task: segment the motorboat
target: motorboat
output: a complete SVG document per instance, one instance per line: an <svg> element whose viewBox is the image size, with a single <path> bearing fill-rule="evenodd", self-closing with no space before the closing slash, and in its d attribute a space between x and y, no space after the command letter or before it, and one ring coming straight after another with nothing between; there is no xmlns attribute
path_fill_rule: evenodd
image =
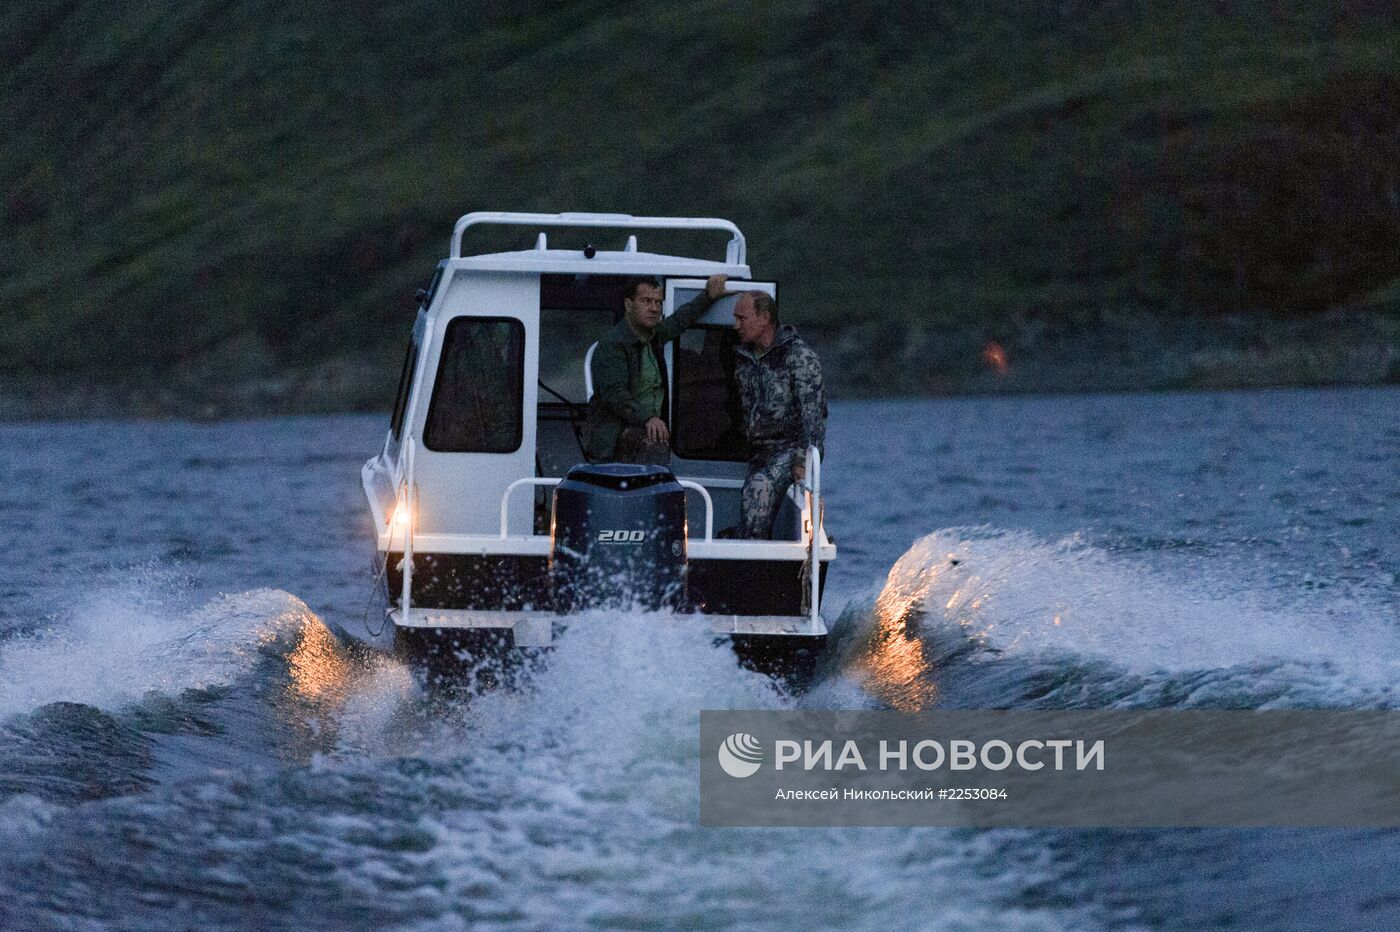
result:
<svg viewBox="0 0 1400 932"><path fill-rule="evenodd" d="M363 486L376 532L376 562L385 618L398 652L467 661L486 655L540 656L584 613L609 608L665 613L727 642L743 665L801 682L816 668L828 638L820 604L827 570L837 551L824 526L821 453L807 449L805 480L790 490L775 519L772 540L735 539L749 454L741 433L734 370L733 310L740 290L776 293L776 283L752 280L743 233L728 220L585 213L474 212L456 221L447 255L421 292L383 449L362 467ZM670 467L587 462L582 435L592 384L591 360L597 339L621 316L624 284L635 275L661 281L667 316L700 292L715 273L729 276L728 292L665 349ZM725 237L722 259L643 252L637 234L701 241ZM560 229L595 231L623 248L553 248L548 236ZM467 235L505 240L534 248L465 254Z"/></svg>

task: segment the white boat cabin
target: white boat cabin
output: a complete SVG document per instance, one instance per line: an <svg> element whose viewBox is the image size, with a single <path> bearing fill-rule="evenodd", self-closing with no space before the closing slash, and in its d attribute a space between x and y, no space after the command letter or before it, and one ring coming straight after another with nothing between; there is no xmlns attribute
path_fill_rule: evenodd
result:
<svg viewBox="0 0 1400 932"><path fill-rule="evenodd" d="M417 312L383 451L363 467L364 485L378 532L378 548L392 567L401 552L410 575L422 574L421 556L546 559L550 552L551 486L585 458L581 438L591 386L589 348L621 317L624 281L633 276L654 276L662 281L667 315L693 298L713 273L729 275L731 292L759 289L776 295L776 284L752 281L744 237L728 220L589 214L472 213L456 222L448 258L440 263ZM752 573L729 567L733 587L752 586L774 569L793 571L792 586L810 587L797 604L779 611L716 596L715 606L725 617L805 616L804 633L817 634L820 579L835 550L821 522L820 461L814 450L805 486L794 489L769 541L729 540L725 530L736 526L747 460L733 385L735 296L729 295L712 305L698 322L666 347L673 472L687 489L687 549L692 575L717 561L751 563ZM641 252L634 232L618 250L550 248L547 232L557 227L633 231L718 231L729 236L722 258L706 259ZM463 237L483 225L538 228L534 249L463 256ZM435 605L435 595L390 572L403 586L401 605Z"/></svg>

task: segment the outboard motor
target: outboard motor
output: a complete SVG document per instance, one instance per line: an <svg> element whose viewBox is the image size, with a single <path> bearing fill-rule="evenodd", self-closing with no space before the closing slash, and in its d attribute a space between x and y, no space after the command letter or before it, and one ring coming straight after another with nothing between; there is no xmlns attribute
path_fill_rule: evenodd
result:
<svg viewBox="0 0 1400 932"><path fill-rule="evenodd" d="M623 464L588 464L574 467L555 489L550 565L557 609L564 611L603 605L624 606L637 605L650 609L679 607L685 599L686 538L686 496L671 471L663 467Z"/></svg>

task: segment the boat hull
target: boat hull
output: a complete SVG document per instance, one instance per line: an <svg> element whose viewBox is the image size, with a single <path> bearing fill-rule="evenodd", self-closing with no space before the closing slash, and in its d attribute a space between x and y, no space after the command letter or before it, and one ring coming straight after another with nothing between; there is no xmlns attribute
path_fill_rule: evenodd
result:
<svg viewBox="0 0 1400 932"><path fill-rule="evenodd" d="M525 611L555 609L548 556L417 553L413 555L413 583L412 604L414 608ZM682 608L708 615L773 616L802 615L806 585L803 562L783 560L692 559L687 563L685 591ZM392 604L398 605L402 590L402 553L392 551L388 556L387 585ZM821 563L820 586L823 591L828 563ZM627 604L626 593L618 593L616 603Z"/></svg>

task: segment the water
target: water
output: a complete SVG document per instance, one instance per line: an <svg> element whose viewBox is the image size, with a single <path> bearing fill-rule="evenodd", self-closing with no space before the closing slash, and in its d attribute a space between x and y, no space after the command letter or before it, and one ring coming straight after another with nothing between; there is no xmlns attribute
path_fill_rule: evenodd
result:
<svg viewBox="0 0 1400 932"><path fill-rule="evenodd" d="M436 703L395 660L348 651L332 630L362 631L369 597L369 532L357 470L383 439L381 417L329 417L219 423L40 424L0 426L0 524L12 554L0 576L0 929L761 927L990 929L1400 927L1400 833L1381 831L704 830L696 827L699 708L779 708L793 704L694 631L654 616L597 614L572 627L529 692L488 694L467 706ZM802 703L827 707L990 707L1397 708L1400 677L1400 391L1395 389L850 403L833 406L828 472L829 521L841 549L825 603L837 640L826 679Z"/></svg>

